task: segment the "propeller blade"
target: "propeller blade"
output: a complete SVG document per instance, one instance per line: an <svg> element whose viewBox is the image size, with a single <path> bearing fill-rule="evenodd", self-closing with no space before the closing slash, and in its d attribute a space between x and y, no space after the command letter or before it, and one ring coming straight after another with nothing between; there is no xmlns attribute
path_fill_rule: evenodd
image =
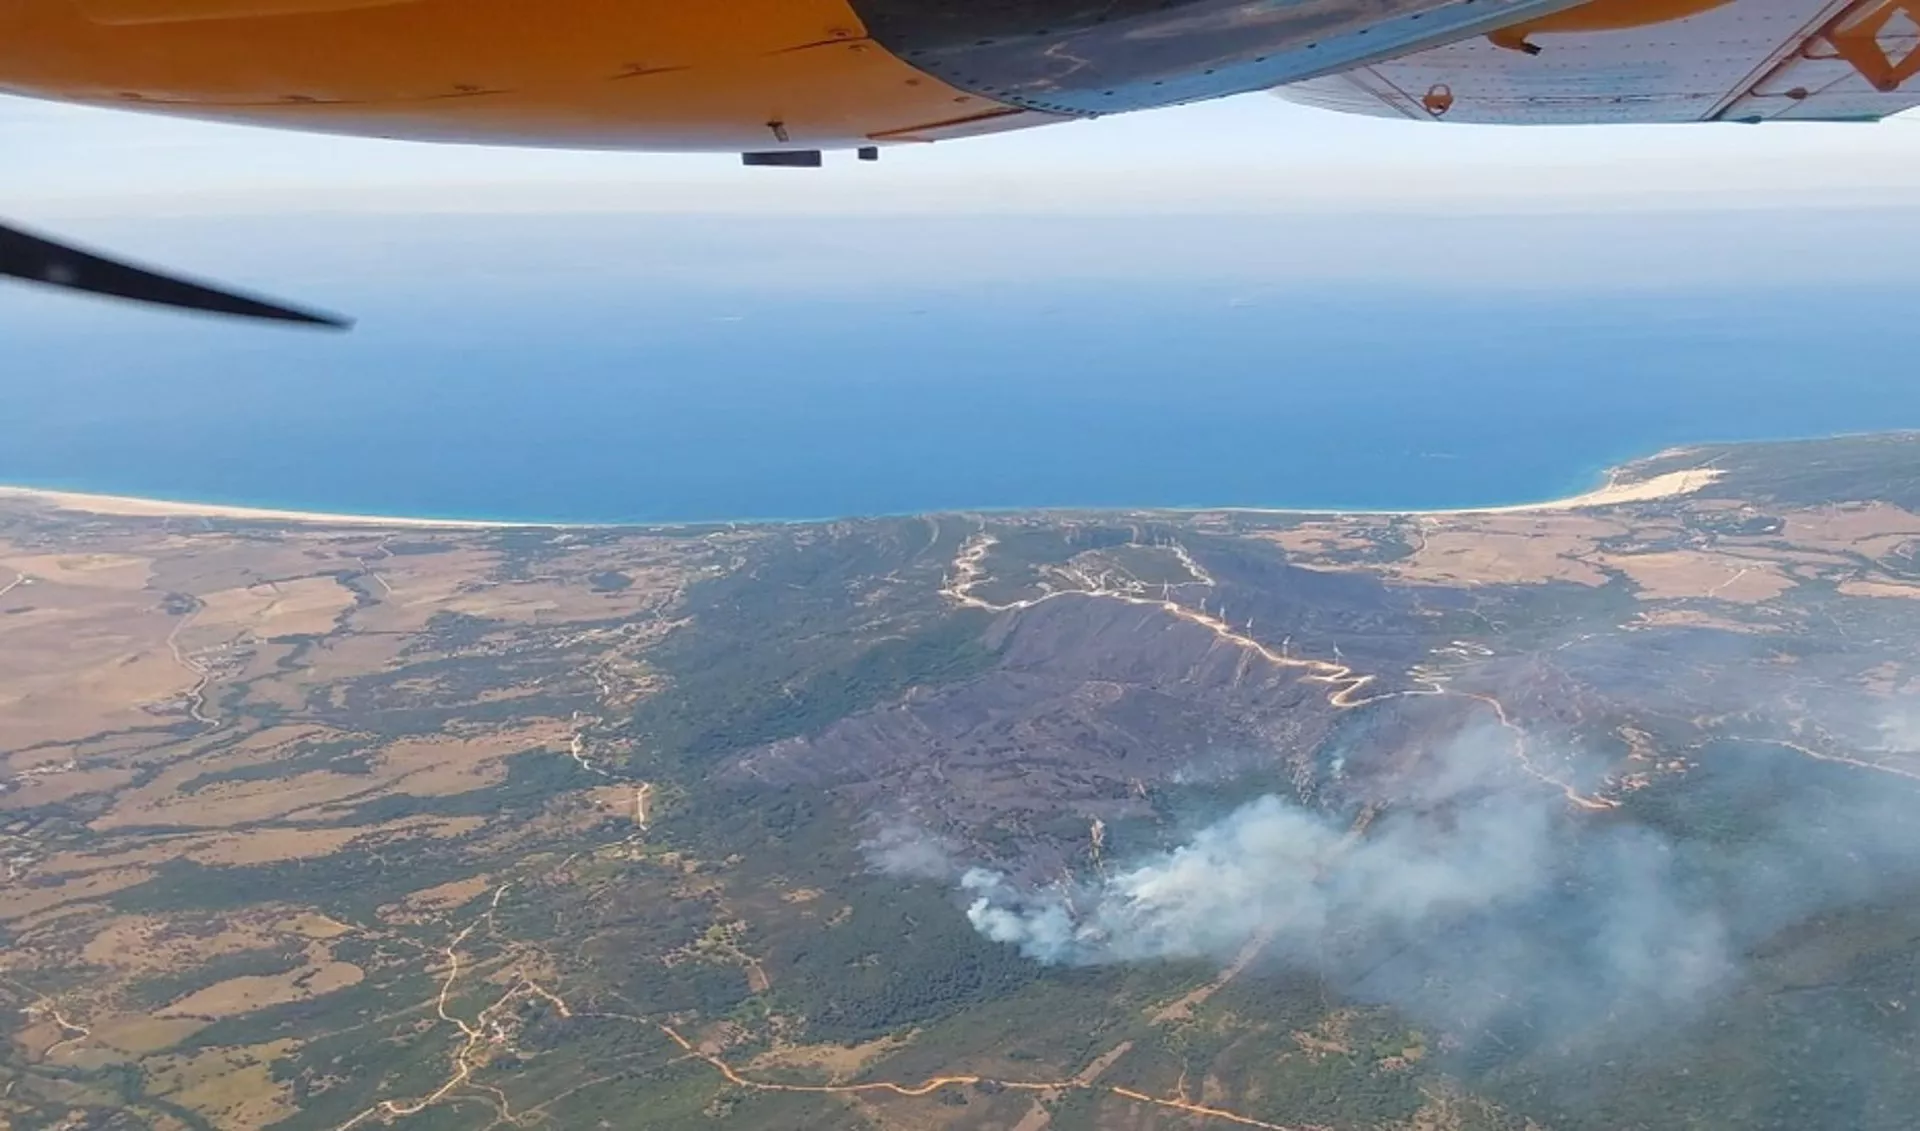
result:
<svg viewBox="0 0 1920 1131"><path fill-rule="evenodd" d="M0 275L87 293L207 313L277 321L337 329L349 329L352 321L335 315L308 311L155 272L68 246L0 224Z"/></svg>

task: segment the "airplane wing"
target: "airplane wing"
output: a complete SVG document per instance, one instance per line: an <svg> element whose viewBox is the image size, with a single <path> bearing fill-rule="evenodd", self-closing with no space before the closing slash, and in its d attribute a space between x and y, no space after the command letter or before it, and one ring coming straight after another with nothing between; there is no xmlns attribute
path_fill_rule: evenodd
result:
<svg viewBox="0 0 1920 1131"><path fill-rule="evenodd" d="M1920 26L1919 0L1600 0L1583 6L1452 44L1278 88L1280 97L1316 107L1371 116L1497 124L1662 123L1771 120L1874 121L1920 104Z"/></svg>

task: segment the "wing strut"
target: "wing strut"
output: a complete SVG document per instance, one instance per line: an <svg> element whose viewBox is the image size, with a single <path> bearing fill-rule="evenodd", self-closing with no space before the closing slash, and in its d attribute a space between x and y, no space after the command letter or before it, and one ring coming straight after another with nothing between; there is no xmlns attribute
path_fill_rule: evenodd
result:
<svg viewBox="0 0 1920 1131"><path fill-rule="evenodd" d="M304 310L110 259L5 225L0 225L0 275L102 296L219 315L276 321L334 329L349 329L351 320L335 315Z"/></svg>

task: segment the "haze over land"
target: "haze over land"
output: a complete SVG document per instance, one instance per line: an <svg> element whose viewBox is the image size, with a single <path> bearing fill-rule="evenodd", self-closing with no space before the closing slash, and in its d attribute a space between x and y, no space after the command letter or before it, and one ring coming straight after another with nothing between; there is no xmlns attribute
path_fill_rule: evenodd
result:
<svg viewBox="0 0 1920 1131"><path fill-rule="evenodd" d="M1920 439L1906 435L1782 445L1689 447L1636 463L1617 478L1688 489L1598 508L1448 515L1030 512L671 530L434 529L91 514L0 498L1 996L13 1021L0 1057L0 1114L24 1127L80 1113L104 1127L253 1127L616 1122L644 1109L650 1126L1040 1128L1244 1126L1382 1131L1846 1126L1894 1131L1915 1111L1913 981L1920 775L1912 724L1920 679Z"/></svg>
<svg viewBox="0 0 1920 1131"><path fill-rule="evenodd" d="M1911 122L1843 129L1484 130L1336 118L1259 97L803 170L742 170L733 158L487 152L263 133L0 100L0 215L150 261L358 315L350 337L284 335L11 287L0 289L0 483L122 497L0 492L0 1131L617 1127L962 1131L1752 1131L1910 1131L1920 1104L1920 441L1914 433L1747 447L1705 442L1920 427L1909 349L1920 139ZM1586 492L1617 466L1616 491L1576 506L1500 508Z"/></svg>

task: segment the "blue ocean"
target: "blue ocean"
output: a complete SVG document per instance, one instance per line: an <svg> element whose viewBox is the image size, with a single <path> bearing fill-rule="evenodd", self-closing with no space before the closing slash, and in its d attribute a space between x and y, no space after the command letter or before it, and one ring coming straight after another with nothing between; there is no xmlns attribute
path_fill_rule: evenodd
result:
<svg viewBox="0 0 1920 1131"><path fill-rule="evenodd" d="M0 288L0 483L318 511L540 521L637 522L807 518L981 508L1223 506L1392 509L1514 503L1588 489L1607 466L1679 443L1920 427L1920 388L1911 366L1909 287L1759 239L1764 225L1725 220L1693 243L1639 233L1628 220L1502 219L1483 222L1122 218L933 220L330 216L83 225L94 242L358 315L360 327L343 337L158 314L17 287ZM1669 256L1639 261L1619 246L1642 236Z"/></svg>

